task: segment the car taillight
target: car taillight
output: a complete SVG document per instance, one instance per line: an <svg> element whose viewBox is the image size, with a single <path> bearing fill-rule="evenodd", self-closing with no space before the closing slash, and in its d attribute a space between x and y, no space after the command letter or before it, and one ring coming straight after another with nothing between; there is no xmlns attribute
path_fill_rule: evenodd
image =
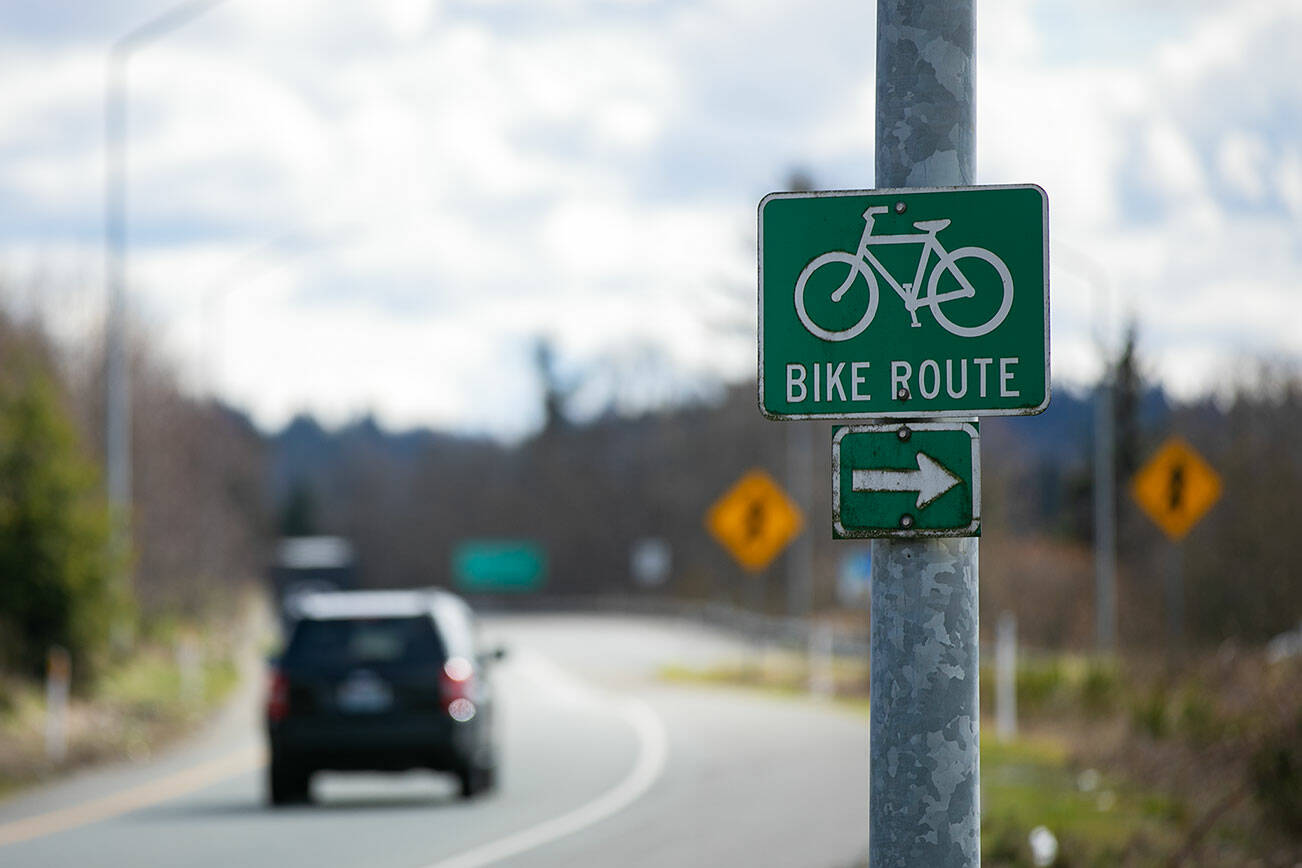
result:
<svg viewBox="0 0 1302 868"><path fill-rule="evenodd" d="M285 674L278 670L271 670L267 699L266 711L269 722L278 722L284 719L289 713L289 684Z"/></svg>
<svg viewBox="0 0 1302 868"><path fill-rule="evenodd" d="M455 721L464 722L474 717L476 711L472 698L474 685L473 681L474 673L473 667L465 658L453 657L445 663L440 677L441 691L444 708Z"/></svg>

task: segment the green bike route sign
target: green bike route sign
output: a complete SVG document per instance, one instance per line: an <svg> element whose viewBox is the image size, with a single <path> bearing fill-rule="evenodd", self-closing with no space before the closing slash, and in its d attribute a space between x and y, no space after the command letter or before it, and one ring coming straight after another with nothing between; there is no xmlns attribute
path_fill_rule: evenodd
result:
<svg viewBox="0 0 1302 868"><path fill-rule="evenodd" d="M1032 415L1046 409L1050 395L1049 363L1047 195L1038 185L769 194L759 205L759 404L766 417L778 419Z"/></svg>
<svg viewBox="0 0 1302 868"><path fill-rule="evenodd" d="M836 428L833 438L833 536L838 539L880 537L978 536L980 525L980 484L979 433L976 423L950 422L900 422Z"/></svg>

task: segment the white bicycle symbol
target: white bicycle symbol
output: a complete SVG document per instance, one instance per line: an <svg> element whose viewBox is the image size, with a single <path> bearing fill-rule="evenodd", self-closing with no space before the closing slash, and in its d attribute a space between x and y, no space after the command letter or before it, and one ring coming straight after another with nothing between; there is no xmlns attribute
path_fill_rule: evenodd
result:
<svg viewBox="0 0 1302 868"><path fill-rule="evenodd" d="M794 300L799 319L811 334L827 341L846 341L862 333L874 318L879 300L879 287L875 272L880 273L903 301L915 328L920 326L917 315L918 308L929 306L937 322L950 333L962 337L978 337L989 333L999 326L1009 313L1013 298L1013 282L1009 269L1000 258L985 248L969 246L947 251L937 239L937 233L951 224L949 219L921 221L912 224L923 233L872 236L875 216L890 211L887 206L874 206L864 211L865 227L856 253L833 251L822 254L811 261L800 274L795 287ZM813 321L806 308L805 292L808 281L817 270L834 263L850 266L848 274L830 298L838 304L855 283L857 277L862 276L867 284L868 298L865 312L853 326L840 330L823 328ZM1003 291L1002 302L992 317L984 323L970 327L956 324L942 311L942 305L950 300L975 297L977 290L963 272L960 260L980 260L992 266L1001 280ZM899 283L872 253L869 246L910 243L923 245L915 277L911 283ZM923 278L933 251L939 256L927 283L925 296L920 293ZM938 293L941 278L948 272L957 282L959 288Z"/></svg>

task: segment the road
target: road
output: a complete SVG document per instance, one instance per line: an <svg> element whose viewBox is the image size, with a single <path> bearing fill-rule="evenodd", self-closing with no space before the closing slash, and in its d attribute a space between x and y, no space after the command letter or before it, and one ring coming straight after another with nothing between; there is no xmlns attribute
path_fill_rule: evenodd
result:
<svg viewBox="0 0 1302 868"><path fill-rule="evenodd" d="M666 684L656 676L667 662L705 665L747 653L744 645L706 628L660 619L578 615L493 618L486 631L511 651L495 671L502 770L499 790L472 803L457 800L451 779L425 773L394 775L318 775L312 805L271 811L264 806L258 691L248 688L203 734L158 758L126 767L95 770L0 804L0 866L373 866L401 868L550 868L554 866L848 868L864 859L867 832L867 720L826 704L741 691Z"/></svg>

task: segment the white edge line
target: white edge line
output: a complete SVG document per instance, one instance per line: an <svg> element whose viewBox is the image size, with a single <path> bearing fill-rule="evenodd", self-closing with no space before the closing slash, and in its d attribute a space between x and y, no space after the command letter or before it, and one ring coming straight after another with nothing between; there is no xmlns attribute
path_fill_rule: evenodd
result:
<svg viewBox="0 0 1302 868"><path fill-rule="evenodd" d="M646 793L663 772L667 761L668 745L665 727L659 716L642 700L629 699L619 704L618 710L634 731L639 741L639 752L635 764L623 780L591 801L567 813L505 837L431 864L425 868L481 868L563 838L596 824L620 812Z"/></svg>

